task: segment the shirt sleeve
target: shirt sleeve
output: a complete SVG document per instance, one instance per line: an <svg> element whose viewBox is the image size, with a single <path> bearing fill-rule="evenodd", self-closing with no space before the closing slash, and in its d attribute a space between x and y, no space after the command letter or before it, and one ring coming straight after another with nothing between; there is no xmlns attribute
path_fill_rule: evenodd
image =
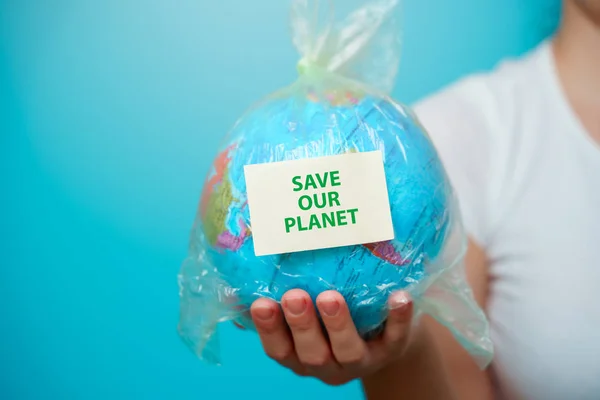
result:
<svg viewBox="0 0 600 400"><path fill-rule="evenodd" d="M488 246L491 234L494 206L491 201L495 190L494 166L495 162L493 150L495 146L493 133L495 104L494 97L481 77L470 77L424 99L413 106L413 110L422 125L429 135L441 158L457 197L464 226L469 237L484 248Z"/></svg>

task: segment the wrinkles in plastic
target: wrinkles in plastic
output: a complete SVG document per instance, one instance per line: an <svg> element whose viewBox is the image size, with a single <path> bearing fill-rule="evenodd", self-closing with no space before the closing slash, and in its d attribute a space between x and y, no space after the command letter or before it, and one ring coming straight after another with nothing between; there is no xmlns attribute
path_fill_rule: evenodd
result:
<svg viewBox="0 0 600 400"><path fill-rule="evenodd" d="M437 210L422 210L435 216L437 237L422 236L418 230L412 233L406 242L395 244L401 247L401 259L389 258L376 267L388 271L372 281L341 285L334 274L317 278L310 284L313 288L341 290L357 312L356 319L366 318L360 332L366 340L377 334L385 322L387 296L395 290L408 290L414 298L417 314L428 314L445 326L482 368L490 364L493 354L487 319L475 301L465 278L463 260L467 243L454 193L442 168L436 163L425 165L434 169L423 174L409 168L422 161L415 157L414 147L418 141L427 148L428 135L410 110L386 96L393 85L399 60L397 9L398 2L394 0L378 0L363 2L364 6L352 8L353 1L294 0L292 8L292 38L302 58L299 65L300 75L297 81L253 104L224 137L221 154L230 148L243 150L230 160L238 170L244 164L280 161L381 149L385 164L404 165L407 172L404 176L387 175L388 187L398 188L411 182L415 189L421 180L432 198L431 207L440 206ZM233 321L249 329L254 329L249 313L249 298L268 297L276 300L297 281L306 280L314 259L292 254L256 261L245 247L223 262L222 250L216 249L209 238L215 230L203 215L202 201L190 235L189 253L182 265L178 277L180 304L179 334L188 347L200 358L212 364L221 364L218 329L222 322ZM251 226L244 204L238 204L237 224L230 224L229 229L237 235L246 230L251 241ZM229 196L234 199L244 199L245 184L241 175L232 174ZM364 245L342 250L346 260L365 255ZM229 206L224 199L210 204L225 213ZM217 173L214 168L206 179L204 191ZM304 116L308 109L319 120L317 124ZM252 258L253 267L264 272L243 270ZM308 261L299 266L289 267L290 260ZM272 274L279 274L279 280L272 279ZM339 12L344 6L349 13ZM359 314L366 309L367 316Z"/></svg>
<svg viewBox="0 0 600 400"><path fill-rule="evenodd" d="M313 68L322 69L366 84L388 94L394 86L400 60L400 7L399 0L375 0L371 1L349 0L338 1L330 0L293 0L291 16L292 40L301 57L299 68L300 72Z"/></svg>

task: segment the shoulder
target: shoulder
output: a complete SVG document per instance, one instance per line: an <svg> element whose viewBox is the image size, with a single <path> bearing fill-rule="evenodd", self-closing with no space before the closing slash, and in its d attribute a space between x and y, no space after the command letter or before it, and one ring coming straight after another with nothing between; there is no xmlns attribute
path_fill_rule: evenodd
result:
<svg viewBox="0 0 600 400"><path fill-rule="evenodd" d="M468 132L478 130L477 135L489 135L491 130L499 132L505 137L511 125L517 123L520 115L526 107L530 97L537 95L536 86L543 84L539 76L548 52L548 43L544 42L528 53L518 58L508 58L501 61L491 70L468 75L418 101L413 107L417 116L429 132L435 136L456 134L456 130Z"/></svg>
<svg viewBox="0 0 600 400"><path fill-rule="evenodd" d="M532 102L531 96L540 96L535 86L544 84L538 77L547 49L545 43L520 58L506 59L489 71L469 75L441 89L418 102L411 108L436 147L456 191L466 226L473 239L484 247L498 218L498 210L502 208L501 194L507 184L505 171L519 141L520 128Z"/></svg>

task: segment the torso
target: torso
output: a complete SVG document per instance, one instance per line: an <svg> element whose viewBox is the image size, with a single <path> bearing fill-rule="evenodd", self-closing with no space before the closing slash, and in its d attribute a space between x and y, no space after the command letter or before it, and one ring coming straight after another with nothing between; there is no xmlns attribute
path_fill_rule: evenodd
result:
<svg viewBox="0 0 600 400"><path fill-rule="evenodd" d="M466 226L485 250L490 261L490 287L487 308L496 354L492 367L498 398L558 400L573 399L600 399L600 224L600 145L592 140L565 101L555 74L549 44L545 43L525 59L507 63L492 73L471 78L466 82L457 84L436 103L435 95L424 108L422 122L431 132L443 159L448 162L450 178L457 181L456 189L463 208L474 208L474 212L466 211ZM454 99L474 105L471 113L485 126L486 144L490 157L485 173L472 175L458 168L475 167L475 162L454 160L461 156L453 146L469 146L471 135L461 143L462 133L457 130L453 141L447 140L443 124L432 121L436 110ZM471 145L470 152L479 150Z"/></svg>

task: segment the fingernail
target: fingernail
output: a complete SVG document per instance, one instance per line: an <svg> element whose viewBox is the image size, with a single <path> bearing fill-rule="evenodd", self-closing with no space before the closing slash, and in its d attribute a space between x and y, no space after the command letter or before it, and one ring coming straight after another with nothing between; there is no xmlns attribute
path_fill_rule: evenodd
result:
<svg viewBox="0 0 600 400"><path fill-rule="evenodd" d="M333 299L327 299L329 300L325 300L320 303L320 307L323 313L329 317L333 317L337 315L339 310L340 306L337 300Z"/></svg>
<svg viewBox="0 0 600 400"><path fill-rule="evenodd" d="M396 310L401 309L401 311L408 309L408 306L411 302L411 300L407 294L403 292L399 292L391 296L390 303L390 309L392 310Z"/></svg>
<svg viewBox="0 0 600 400"><path fill-rule="evenodd" d="M263 321L267 321L271 319L274 315L274 312L272 308L268 307L258 307L254 309L254 315L259 319Z"/></svg>
<svg viewBox="0 0 600 400"><path fill-rule="evenodd" d="M242 330L246 330L246 328L242 325L237 322L234 321L233 324L238 328Z"/></svg>
<svg viewBox="0 0 600 400"><path fill-rule="evenodd" d="M304 298L292 298L290 299L286 299L284 305L287 310L293 315L298 316L302 314L303 314L306 309L306 302Z"/></svg>

